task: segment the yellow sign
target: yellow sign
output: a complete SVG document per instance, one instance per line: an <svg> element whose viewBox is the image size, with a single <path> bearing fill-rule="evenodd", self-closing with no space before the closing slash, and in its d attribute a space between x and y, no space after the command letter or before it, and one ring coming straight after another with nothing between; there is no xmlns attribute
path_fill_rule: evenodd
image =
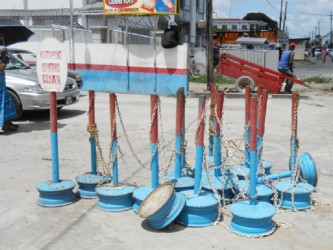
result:
<svg viewBox="0 0 333 250"><path fill-rule="evenodd" d="M150 15L148 14L155 15L174 15L179 13L179 0L103 0L103 5L104 15L120 15L124 14L135 15L139 14Z"/></svg>

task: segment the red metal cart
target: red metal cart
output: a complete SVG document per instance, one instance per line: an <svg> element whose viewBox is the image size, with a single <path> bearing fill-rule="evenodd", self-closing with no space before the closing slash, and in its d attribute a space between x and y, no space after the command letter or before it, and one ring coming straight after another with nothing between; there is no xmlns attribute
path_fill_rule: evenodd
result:
<svg viewBox="0 0 333 250"><path fill-rule="evenodd" d="M217 66L217 71L222 74L233 78L237 79L235 84L237 90L244 89L246 85L250 85L252 90L253 90L255 86L261 86L265 89L273 93L279 93L281 89L282 85L285 80L289 80L293 82L298 84L305 85L303 82L295 78L289 77L281 73L245 60L241 59L237 57L226 53L222 53L220 59L219 63Z"/></svg>

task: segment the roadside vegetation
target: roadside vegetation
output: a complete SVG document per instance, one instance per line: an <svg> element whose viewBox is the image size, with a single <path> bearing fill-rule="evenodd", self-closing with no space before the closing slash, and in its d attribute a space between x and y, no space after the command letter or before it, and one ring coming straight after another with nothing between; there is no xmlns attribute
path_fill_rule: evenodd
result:
<svg viewBox="0 0 333 250"><path fill-rule="evenodd" d="M227 77L223 77L221 76L216 74L214 77L214 83L217 84L234 84L234 80L230 79L225 78ZM189 80L190 82L199 83L207 83L207 76L205 75L200 75L192 76L194 75L189 75Z"/></svg>
<svg viewBox="0 0 333 250"><path fill-rule="evenodd" d="M312 83L321 83L328 84L333 83L333 79L328 77L318 76L313 76L315 77L311 77L302 79L303 82Z"/></svg>

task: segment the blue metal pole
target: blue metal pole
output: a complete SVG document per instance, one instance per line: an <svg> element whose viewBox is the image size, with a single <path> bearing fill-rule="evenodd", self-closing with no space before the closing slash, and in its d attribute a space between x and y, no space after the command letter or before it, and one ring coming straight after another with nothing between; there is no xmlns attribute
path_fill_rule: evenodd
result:
<svg viewBox="0 0 333 250"><path fill-rule="evenodd" d="M250 155L249 151L250 139L250 129L249 125L250 115L250 104L251 94L251 90L250 86L247 86L245 90L245 128L246 126L245 135L245 167L250 168Z"/></svg>
<svg viewBox="0 0 333 250"><path fill-rule="evenodd" d="M221 166L222 164L222 158L221 137L221 129L222 115L224 96L224 92L217 92L216 95L216 112L215 123L214 148L215 152L214 153L214 167L215 165L214 171L214 175L217 176L221 176L222 174Z"/></svg>
<svg viewBox="0 0 333 250"><path fill-rule="evenodd" d="M203 146L196 145L196 159L195 172L194 189L194 193L195 195L199 193L200 186L201 182L202 174L203 154Z"/></svg>
<svg viewBox="0 0 333 250"><path fill-rule="evenodd" d="M175 164L175 177L178 178L181 176L182 164L183 157L182 156L182 145L183 145L181 136L176 136L176 147Z"/></svg>
<svg viewBox="0 0 333 250"><path fill-rule="evenodd" d="M214 167L215 165L214 171L214 175L217 176L221 176L222 174L221 168L222 162L221 145L221 139L220 135L215 135L214 138L214 146L215 150L214 155Z"/></svg>
<svg viewBox="0 0 333 250"><path fill-rule="evenodd" d="M159 183L159 172L158 151L158 101L158 96L156 95L151 95L151 128L150 137L151 145L152 163L151 167L152 171L151 170L152 176L152 188L154 189L158 187Z"/></svg>
<svg viewBox="0 0 333 250"><path fill-rule="evenodd" d="M184 88L179 88L178 92L177 93L177 97L176 118L176 144L175 169L175 177L177 178L181 177L182 168L184 167L184 152L183 148L184 140L184 100Z"/></svg>
<svg viewBox="0 0 333 250"><path fill-rule="evenodd" d="M114 185L118 185L118 169L117 150L117 141L116 122L116 97L115 93L110 93L109 96L110 117L111 136L112 140L112 147L111 151L112 159L114 160L112 168L113 168L113 183Z"/></svg>
<svg viewBox="0 0 333 250"><path fill-rule="evenodd" d="M112 140L112 159L114 159L113 166L113 183L114 185L118 185L119 184L118 179L118 163L117 154L116 149L117 151L117 142L116 140Z"/></svg>
<svg viewBox="0 0 333 250"><path fill-rule="evenodd" d="M194 193L195 195L199 193L202 175L203 154L204 146L204 135L205 123L204 119L201 119L204 113L206 97L204 96L200 96L199 99L199 112L198 116L199 126L197 131L196 140L196 159L195 172L194 189Z"/></svg>
<svg viewBox="0 0 333 250"><path fill-rule="evenodd" d="M97 157L96 152L96 143L95 139L91 137L89 140L90 140L91 156L91 173L93 174L97 174L97 166L96 162Z"/></svg>
<svg viewBox="0 0 333 250"><path fill-rule="evenodd" d="M291 183L294 179L295 181L296 176L294 176L295 171L296 167L297 155L297 136L293 135L291 139L291 144L292 142L291 149L291 163L290 161L291 166L290 168L292 172L291 177L292 177L291 179Z"/></svg>
<svg viewBox="0 0 333 250"><path fill-rule="evenodd" d="M256 127L257 121L257 99L255 98L251 98L250 103L250 204L256 204L256 198L255 200L256 190L257 180L256 176L257 168L257 131Z"/></svg>
<svg viewBox="0 0 333 250"><path fill-rule="evenodd" d="M90 129L95 128L96 128L95 119L95 93L94 91L90 91L88 92L89 100L89 109L88 113L89 117L89 125ZM89 140L90 140L91 156L91 173L93 174L97 174L97 160L96 149L96 143L95 138L91 136Z"/></svg>
<svg viewBox="0 0 333 250"><path fill-rule="evenodd" d="M59 171L58 150L58 143L57 122L57 105L56 92L50 92L50 121L51 141L51 149L52 169L52 179L53 183L58 183L59 181Z"/></svg>
<svg viewBox="0 0 333 250"><path fill-rule="evenodd" d="M51 132L51 144L52 162L52 177L53 183L58 183L59 181L59 169L58 152L58 133L56 132Z"/></svg>
<svg viewBox="0 0 333 250"><path fill-rule="evenodd" d="M151 144L151 153L153 157L152 160L152 187L153 189L157 188L159 184L158 175L159 170L158 153L158 145L156 144Z"/></svg>

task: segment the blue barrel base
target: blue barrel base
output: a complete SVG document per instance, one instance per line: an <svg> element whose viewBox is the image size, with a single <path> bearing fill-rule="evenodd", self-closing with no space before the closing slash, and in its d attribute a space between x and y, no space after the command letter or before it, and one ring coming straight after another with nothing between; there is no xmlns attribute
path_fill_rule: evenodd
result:
<svg viewBox="0 0 333 250"><path fill-rule="evenodd" d="M219 201L214 195L213 193L205 190L201 190L201 192L197 195L195 195L193 190L187 190L179 193L185 196L185 205L183 209L179 215L176 219L176 222L179 224L190 227L203 227L213 225L218 217L218 205Z"/></svg>
<svg viewBox="0 0 333 250"><path fill-rule="evenodd" d="M74 181L68 180L60 180L59 182L55 183L53 181L49 181L38 183L35 188L39 191L38 205L46 207L56 207L63 206L71 204L75 201L75 195L73 191L73 190L76 185Z"/></svg>
<svg viewBox="0 0 333 250"><path fill-rule="evenodd" d="M178 178L174 178L170 180L174 185L176 191L178 192L186 190L193 189L194 185L194 179L190 177L186 176L182 176Z"/></svg>
<svg viewBox="0 0 333 250"><path fill-rule="evenodd" d="M86 173L84 174L76 177L76 180L78 184L78 191L77 195L82 198L87 199L93 199L98 197L95 190L98 183L102 183L104 181L105 177L100 174ZM109 176L107 182L111 182L112 178L113 177Z"/></svg>
<svg viewBox="0 0 333 250"><path fill-rule="evenodd" d="M212 184L221 196L224 195L224 198L227 199L226 205L227 204L228 204L232 201L227 201L233 199L234 195L233 190L234 177L231 173L227 172L223 175L219 176L215 176L214 173L214 169L213 169L209 171L210 177ZM207 174L203 174L202 179L202 187L207 190L212 191L213 189L211 186L210 182L209 182Z"/></svg>
<svg viewBox="0 0 333 250"><path fill-rule="evenodd" d="M309 153L304 153L303 155L299 157L299 165L301 173L302 178L307 181L307 183L311 184L312 186L316 187L318 182L318 177L315 163Z"/></svg>
<svg viewBox="0 0 333 250"><path fill-rule="evenodd" d="M274 192L270 187L264 184L257 184L256 188L256 192L257 196L256 198L258 201L269 202L267 203L272 203L271 198ZM236 187L237 194L238 193L241 191L246 193L249 194L250 189L250 185L247 181L243 180L240 180L239 182L239 186Z"/></svg>
<svg viewBox="0 0 333 250"><path fill-rule="evenodd" d="M107 212L118 212L125 211L131 209L132 209L134 201L133 202L132 195L133 193L136 188L137 187L126 185L120 185L116 186L101 186L97 188L96 187L96 192L99 199L96 205L100 210Z"/></svg>
<svg viewBox="0 0 333 250"><path fill-rule="evenodd" d="M238 176L239 180L244 180L246 175L249 179L250 172L250 168L246 167L244 163L237 168L233 169L234 174L235 174ZM262 161L262 163L265 175L269 175L271 173L271 169L273 165L271 162L267 161ZM258 176L264 175L263 174L261 168L259 172L258 171Z"/></svg>
<svg viewBox="0 0 333 250"><path fill-rule="evenodd" d="M272 218L276 213L276 207L266 202L256 201L255 200L255 204L250 204L250 201L243 201L232 204L230 207L230 211L233 217L229 226L232 231L238 234L246 236L257 236L264 235L268 233L275 228L275 224Z"/></svg>
<svg viewBox="0 0 333 250"><path fill-rule="evenodd" d="M140 205L141 205L142 201L146 199L150 193L154 190L151 186L144 186L136 189L133 193L133 197L135 202L133 206L133 211L136 213L138 213Z"/></svg>
<svg viewBox="0 0 333 250"><path fill-rule="evenodd" d="M276 183L275 187L279 194L277 199L278 203L278 205L282 207L282 208L289 209L304 210L310 208L311 208L311 194L315 189L313 186L307 183L301 182L297 183L293 189L290 180L287 181L281 181ZM292 194L294 191L294 202L292 199Z"/></svg>

